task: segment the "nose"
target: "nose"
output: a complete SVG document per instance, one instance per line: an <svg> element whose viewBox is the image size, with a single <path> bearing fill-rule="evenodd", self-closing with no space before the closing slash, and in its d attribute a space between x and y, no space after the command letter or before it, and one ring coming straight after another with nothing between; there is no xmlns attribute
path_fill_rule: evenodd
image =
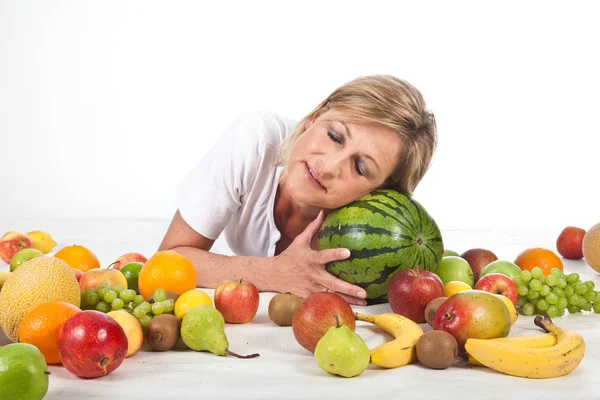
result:
<svg viewBox="0 0 600 400"><path fill-rule="evenodd" d="M325 180L335 178L343 178L345 174L345 169L347 169L348 162L349 156L345 152L339 151L340 152L334 151L326 154L318 160L315 166L320 176L321 180Z"/></svg>

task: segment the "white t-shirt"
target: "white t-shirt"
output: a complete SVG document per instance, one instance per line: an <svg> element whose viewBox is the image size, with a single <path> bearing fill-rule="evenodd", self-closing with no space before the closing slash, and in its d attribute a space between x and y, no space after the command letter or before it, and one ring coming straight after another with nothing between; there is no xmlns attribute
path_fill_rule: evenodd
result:
<svg viewBox="0 0 600 400"><path fill-rule="evenodd" d="M244 113L228 127L216 143L201 160L186 176L176 189L176 204L184 220L197 232L210 239L216 240L224 230L227 243L233 254L247 256L274 256L276 244L281 236L275 224L273 208L278 182L282 167L276 167L279 145L295 126L298 122L272 113L262 112Z"/></svg>

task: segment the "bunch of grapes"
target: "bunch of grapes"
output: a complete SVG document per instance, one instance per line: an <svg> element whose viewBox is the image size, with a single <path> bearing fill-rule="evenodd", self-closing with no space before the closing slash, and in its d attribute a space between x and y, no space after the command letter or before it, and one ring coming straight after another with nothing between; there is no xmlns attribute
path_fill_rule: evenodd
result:
<svg viewBox="0 0 600 400"><path fill-rule="evenodd" d="M566 275L560 270L556 268L552 269L550 275L544 276L541 268L535 267L531 271L525 270L518 276L513 279L519 294L516 304L522 314L528 316L547 313L550 318L563 316L566 310L573 314L582 311L593 311L600 314L600 292L594 290L595 284L591 281L581 281L579 274L573 273Z"/></svg>
<svg viewBox="0 0 600 400"><path fill-rule="evenodd" d="M157 289L153 295L153 303L148 302L134 290L125 288L118 284L111 287L107 282L103 282L96 289L90 288L81 291L81 308L85 310L96 310L105 313L116 310L124 310L135 316L143 327L146 327L154 317L163 314L172 314L174 309L174 299L167 299L165 290L161 289Z"/></svg>

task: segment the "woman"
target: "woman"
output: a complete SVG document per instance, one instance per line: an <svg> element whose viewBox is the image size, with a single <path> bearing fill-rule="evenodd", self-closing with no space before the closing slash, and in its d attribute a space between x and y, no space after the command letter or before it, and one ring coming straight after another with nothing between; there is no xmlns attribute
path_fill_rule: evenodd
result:
<svg viewBox="0 0 600 400"><path fill-rule="evenodd" d="M360 77L338 88L298 123L274 114L262 112L245 114L232 124L213 147L177 188L177 210L158 250L171 249L189 258L197 268L197 286L214 288L226 279L251 281L260 291L291 292L303 297L319 291L330 290L342 295L350 304L365 305L366 290L336 278L324 270L326 262L348 258L348 249L330 249L316 252L316 234L326 214L378 188L390 188L410 194L428 169L436 144L436 124L419 91L408 83L391 76L378 75ZM210 253L211 246L222 232L236 257Z"/></svg>

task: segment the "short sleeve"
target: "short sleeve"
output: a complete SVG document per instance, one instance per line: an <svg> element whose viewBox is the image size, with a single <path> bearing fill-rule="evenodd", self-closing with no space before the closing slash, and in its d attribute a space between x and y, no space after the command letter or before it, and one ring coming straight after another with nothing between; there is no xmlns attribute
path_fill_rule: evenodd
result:
<svg viewBox="0 0 600 400"><path fill-rule="evenodd" d="M203 157L199 162L185 177L176 188L176 204L184 220L198 233L212 240L216 240L226 227L232 215L236 213L242 205L242 198L248 189L253 183L264 153L264 143L266 126L263 117L258 113L246 113L237 118L223 133L216 143Z"/></svg>

